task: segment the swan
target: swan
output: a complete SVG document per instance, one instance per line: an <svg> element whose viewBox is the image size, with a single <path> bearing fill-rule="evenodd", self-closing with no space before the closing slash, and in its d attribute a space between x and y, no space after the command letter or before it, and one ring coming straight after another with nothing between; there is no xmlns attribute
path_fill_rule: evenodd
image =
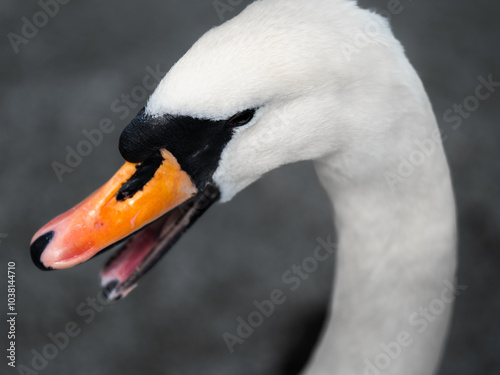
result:
<svg viewBox="0 0 500 375"><path fill-rule="evenodd" d="M289 163L310 159L331 202L338 239L334 277L327 324L307 367L303 371L303 375L399 374L432 375L438 366L452 310L456 261L456 215L451 179L436 120L425 89L385 19L371 11L359 8L354 0L260 0L248 6L241 14L204 34L168 72L142 109L120 136L119 149L126 162L107 184L74 208L51 221L34 235L31 246L32 261L41 269L63 269L82 263L105 249L119 245L119 249L105 265L100 279L109 300L125 297L197 218L216 201L225 202L269 171Z"/></svg>

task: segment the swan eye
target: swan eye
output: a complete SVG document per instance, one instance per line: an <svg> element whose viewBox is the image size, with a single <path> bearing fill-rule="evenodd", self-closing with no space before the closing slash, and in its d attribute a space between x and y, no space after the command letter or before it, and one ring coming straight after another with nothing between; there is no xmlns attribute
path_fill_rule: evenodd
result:
<svg viewBox="0 0 500 375"><path fill-rule="evenodd" d="M232 127L236 127L244 125L250 122L253 118L255 113L255 109L249 109L235 115L228 120L227 124Z"/></svg>

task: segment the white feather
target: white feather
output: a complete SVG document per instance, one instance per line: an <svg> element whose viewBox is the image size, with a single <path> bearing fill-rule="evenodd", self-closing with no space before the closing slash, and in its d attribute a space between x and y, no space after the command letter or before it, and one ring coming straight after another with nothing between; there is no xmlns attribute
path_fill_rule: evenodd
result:
<svg viewBox="0 0 500 375"><path fill-rule="evenodd" d="M400 332L409 332L413 341L384 369L376 368L382 374L428 375L433 373L437 366L451 311L450 304L423 333L410 324L411 316L440 296L446 281L453 281L455 269L455 209L448 167L441 143L435 142L433 151L425 155L425 160L393 188L387 184L385 172L397 173L402 160L407 160L416 148L416 143L435 138L437 126L431 106L421 82L384 19L370 11L360 9L352 0L262 0L254 3L232 20L207 32L166 75L148 102L146 110L150 115L179 114L204 118L223 119L248 108L259 108L252 122L238 130L223 152L214 177L225 202L267 172L282 165L302 160L314 160L318 174L333 203L339 242L330 320L315 354L304 374L373 374L368 367L383 351L381 345L396 341Z"/></svg>

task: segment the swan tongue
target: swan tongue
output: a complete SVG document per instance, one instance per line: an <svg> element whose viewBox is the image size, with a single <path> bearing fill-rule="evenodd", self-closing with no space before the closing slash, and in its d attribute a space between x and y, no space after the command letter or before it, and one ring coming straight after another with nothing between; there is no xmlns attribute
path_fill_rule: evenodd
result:
<svg viewBox="0 0 500 375"><path fill-rule="evenodd" d="M124 297L137 286L138 280L143 276L161 259L183 234L219 197L219 190L213 185L209 184L205 189L188 202L178 207L130 238L120 250L108 260L101 272L101 286L105 297L111 301L116 301Z"/></svg>

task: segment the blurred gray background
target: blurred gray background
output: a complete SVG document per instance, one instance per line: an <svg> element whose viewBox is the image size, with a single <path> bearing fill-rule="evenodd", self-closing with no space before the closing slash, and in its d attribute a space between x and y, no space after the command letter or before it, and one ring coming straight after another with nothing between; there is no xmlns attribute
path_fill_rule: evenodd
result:
<svg viewBox="0 0 500 375"><path fill-rule="evenodd" d="M7 37L7 32L21 33L22 17L32 18L41 7L35 2L0 0L2 37L1 60L0 210L1 303L5 311L6 262L13 259L17 264L17 364L30 365L34 350L39 351L49 342L47 334L62 331L69 320L77 323L82 332L40 373L45 374L223 374L295 374L306 360L322 323L332 277L333 261L324 264L298 291L286 293L287 301L231 355L222 338L224 331L235 333L237 316L245 317L255 309L251 301L267 299L274 288L285 289L280 276L294 264L299 264L315 248L315 239L334 233L328 202L318 184L310 163L288 166L270 174L228 203L211 209L129 297L98 312L89 324L77 309L98 293L98 273L108 254L71 270L45 273L35 268L29 256L29 241L36 230L54 216L66 210L104 183L123 162L116 148L120 132L146 101L142 100L125 118L111 109L112 102L142 83L146 67L160 65L164 72L208 29L222 22L211 1L73 1L61 7L55 16L15 53ZM478 77L491 75L499 81L499 2L485 0L401 1L402 11L391 18L393 28L426 86L439 121L449 136L445 145L451 167L458 205L460 233L459 282L469 287L458 299L440 375L500 374L500 271L499 143L498 110L500 93L495 92L454 131L443 120L444 112L474 93ZM64 162L67 146L74 148L83 138L82 129L95 129L103 118L111 119L116 128L60 183L50 164L55 161ZM362 6L386 11L389 0L362 1ZM247 0L222 16L229 19L244 9ZM3 354L0 373L17 373L6 366ZM6 344L6 328L2 324L2 353Z"/></svg>

